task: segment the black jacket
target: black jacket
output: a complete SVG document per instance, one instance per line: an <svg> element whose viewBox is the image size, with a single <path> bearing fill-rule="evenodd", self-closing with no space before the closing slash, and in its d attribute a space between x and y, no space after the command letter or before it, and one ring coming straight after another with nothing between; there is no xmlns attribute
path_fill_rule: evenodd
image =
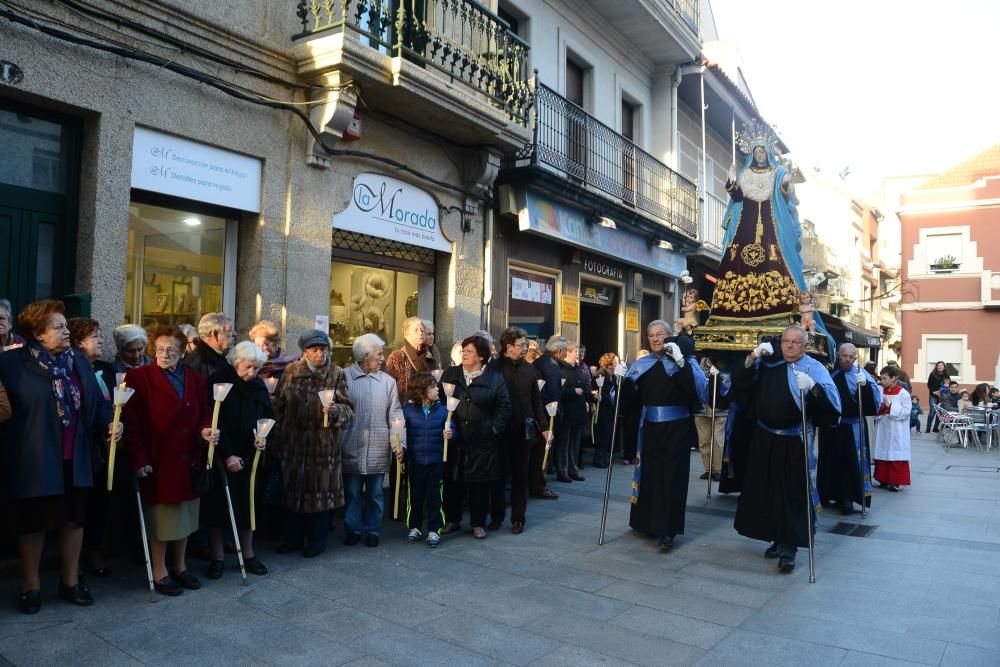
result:
<svg viewBox="0 0 1000 667"><path fill-rule="evenodd" d="M444 371L441 382L455 384L454 397L459 399L460 403L452 418L458 423L461 436L460 443L461 455L460 462L464 469L464 477L467 482L484 482L498 480L502 474L499 453L499 439L506 429L511 415L511 403L506 384L501 374L492 365L466 385L462 366L453 366Z"/></svg>
<svg viewBox="0 0 1000 667"><path fill-rule="evenodd" d="M534 366L522 360L512 361L505 357L501 357L495 362L495 367L505 379L512 406L512 415L509 421L506 436L509 441L522 441L526 439L525 419L531 418L537 423L537 429L534 434L537 438L539 433L548 429L548 420L537 381L541 377Z"/></svg>
<svg viewBox="0 0 1000 667"><path fill-rule="evenodd" d="M230 366L224 355L217 352L202 340L198 339L195 343L196 349L186 355L185 360L186 365L201 374L203 378L208 379L215 373ZM213 400L213 393L209 383L209 401Z"/></svg>
<svg viewBox="0 0 1000 667"><path fill-rule="evenodd" d="M541 376L541 379L545 380L545 384L541 391L543 405L560 400L560 382L561 376L559 368L559 362L555 359L549 353L545 353L532 363Z"/></svg>
<svg viewBox="0 0 1000 667"><path fill-rule="evenodd" d="M570 426L582 426L587 424L588 417L587 406L588 401L592 401L591 387L584 377L579 367L563 361L558 362L561 380L566 380L562 385L560 396L560 411L561 423ZM575 389L580 389L582 393L578 395Z"/></svg>

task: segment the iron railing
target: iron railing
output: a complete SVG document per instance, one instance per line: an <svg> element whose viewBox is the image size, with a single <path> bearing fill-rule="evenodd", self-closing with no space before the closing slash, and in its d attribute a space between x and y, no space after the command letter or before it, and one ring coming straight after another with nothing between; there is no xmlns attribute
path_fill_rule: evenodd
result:
<svg viewBox="0 0 1000 667"><path fill-rule="evenodd" d="M384 53L435 68L455 80L459 80L486 96L521 124L526 125L531 101L527 56L529 45L510 30L509 24L472 0L298 0L296 10L303 29L296 39L331 31L352 31L364 43Z"/></svg>
<svg viewBox="0 0 1000 667"><path fill-rule="evenodd" d="M695 185L637 146L633 142L604 124L570 101L544 85L536 84L535 92L533 142L508 160L507 167L515 166L519 160L530 158L533 164L541 162L603 192L611 197L648 214L661 223L691 238L698 237L698 198Z"/></svg>
<svg viewBox="0 0 1000 667"><path fill-rule="evenodd" d="M718 252L722 251L722 242L724 231L722 226L727 204L724 200L710 193L706 193L701 209L702 215L701 233L699 239L703 245Z"/></svg>
<svg viewBox="0 0 1000 667"><path fill-rule="evenodd" d="M700 4L699 0L670 0L671 4L688 26L693 30L696 35L700 35Z"/></svg>

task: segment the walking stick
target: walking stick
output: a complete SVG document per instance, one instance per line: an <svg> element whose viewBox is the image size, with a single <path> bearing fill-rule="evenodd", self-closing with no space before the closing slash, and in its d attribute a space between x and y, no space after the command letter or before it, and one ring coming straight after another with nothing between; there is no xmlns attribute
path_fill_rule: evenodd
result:
<svg viewBox="0 0 1000 667"><path fill-rule="evenodd" d="M718 374L711 375L712 387L711 424L709 471L707 482L707 492L706 499L711 499L714 464L714 454L715 432L716 415Z"/></svg>
<svg viewBox="0 0 1000 667"><path fill-rule="evenodd" d="M150 603L156 602L154 582L152 571L147 531L144 519L144 515L139 484L139 478L133 475L133 481L136 493L138 514L139 518L142 542L145 558L149 589L149 599ZM143 470L147 475L153 473L153 468L147 464Z"/></svg>
<svg viewBox="0 0 1000 667"><path fill-rule="evenodd" d="M865 478L865 472L864 468L865 464L865 419L863 413L861 383L857 382L859 421L859 470L861 486L861 512L863 520L866 513Z"/></svg>
<svg viewBox="0 0 1000 667"><path fill-rule="evenodd" d="M618 377L617 390L611 438L609 444L609 456L601 519L598 544L603 546L605 531L613 467L613 452L618 419L622 385L622 376Z"/></svg>
<svg viewBox="0 0 1000 667"><path fill-rule="evenodd" d="M246 586L248 585L239 532L235 520L235 516L231 499L231 495L227 475L225 469L216 462L216 467L222 478L227 505L239 564L242 578L241 585Z"/></svg>
<svg viewBox="0 0 1000 667"><path fill-rule="evenodd" d="M397 417L392 420L392 427L394 439L394 444L392 451L396 460L396 482L394 490L394 502L393 519L399 519L399 494L402 483L402 464L397 452L401 449L401 443L400 434L404 425L403 419Z"/></svg>
<svg viewBox="0 0 1000 667"><path fill-rule="evenodd" d="M815 583L814 548L812 509L812 483L809 468L809 452L806 411L806 392L800 388L800 397L802 417L802 438L804 450L804 455L807 520L808 555L809 575L809 583Z"/></svg>

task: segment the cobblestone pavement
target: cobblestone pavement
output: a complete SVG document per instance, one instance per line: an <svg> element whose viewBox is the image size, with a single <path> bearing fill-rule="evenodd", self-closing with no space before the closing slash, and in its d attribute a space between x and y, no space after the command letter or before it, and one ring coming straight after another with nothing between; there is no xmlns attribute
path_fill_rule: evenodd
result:
<svg viewBox="0 0 1000 667"><path fill-rule="evenodd" d="M343 547L336 532L326 553L315 559L273 554L273 544L261 544L260 555L272 572L242 588L232 555L223 578L180 597L147 603L142 568L117 561L112 579L91 581L96 606L79 609L55 599L56 574L45 576L42 611L25 617L14 610L16 580L0 581L0 664L310 664L331 665L430 664L603 665L634 664L1000 665L1000 459L996 451L943 450L925 435L914 440L913 486L898 494L876 489L871 514L842 517L836 510L822 513L816 543L816 584L809 584L804 550L794 573L785 577L762 554L765 544L741 538L731 527L736 498L716 495L707 501L699 458L693 453L686 532L671 555L660 555L653 541L627 529L629 469L616 468L606 544L596 545L605 473L589 468L586 483L554 484L563 497L529 504L527 530L517 537L506 527L477 542L467 533L446 537L439 549L407 544L400 524L386 524L379 548ZM830 532L840 521L878 526L867 538ZM192 569L200 575L204 564L192 560Z"/></svg>

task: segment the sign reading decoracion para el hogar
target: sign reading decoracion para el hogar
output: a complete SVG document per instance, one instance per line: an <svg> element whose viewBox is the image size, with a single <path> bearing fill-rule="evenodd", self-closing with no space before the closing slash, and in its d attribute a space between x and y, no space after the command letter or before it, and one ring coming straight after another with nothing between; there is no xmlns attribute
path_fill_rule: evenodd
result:
<svg viewBox="0 0 1000 667"><path fill-rule="evenodd" d="M131 186L136 188L252 212L261 212L261 161L255 158L150 129L136 126L133 142Z"/></svg>

